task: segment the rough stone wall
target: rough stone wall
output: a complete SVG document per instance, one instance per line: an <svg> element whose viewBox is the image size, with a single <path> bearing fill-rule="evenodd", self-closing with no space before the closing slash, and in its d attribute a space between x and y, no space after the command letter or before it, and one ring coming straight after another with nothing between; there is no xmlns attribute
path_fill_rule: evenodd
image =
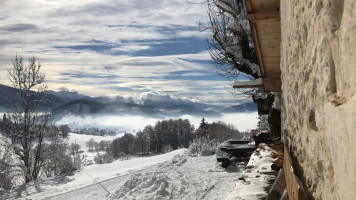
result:
<svg viewBox="0 0 356 200"><path fill-rule="evenodd" d="M290 0L281 2L281 43L282 97L282 131L293 155L296 169L295 173L299 176L308 194L311 199L334 199L347 200L356 199L356 67L356 1L352 0Z"/></svg>

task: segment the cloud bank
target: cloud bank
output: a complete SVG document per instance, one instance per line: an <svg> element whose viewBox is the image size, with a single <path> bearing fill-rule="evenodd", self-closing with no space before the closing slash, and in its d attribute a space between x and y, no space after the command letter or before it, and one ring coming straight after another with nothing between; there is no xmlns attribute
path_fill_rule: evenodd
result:
<svg viewBox="0 0 356 200"><path fill-rule="evenodd" d="M16 54L39 57L42 61L49 88L53 90L60 90L64 88L92 96L147 94L152 91L173 95L182 99L187 98L214 104L230 103L234 102L233 98L224 88L231 88L228 81L217 75L211 63L206 40L208 32L199 32L200 27L204 27L207 21L206 8L205 4L192 4L185 1L161 0L150 1L132 0L121 1L111 0L94 1L96 0L80 1L65 0L57 1L29 0L18 1L2 0L0 8L0 84L7 84L6 68L10 66L11 60ZM163 96L155 95L160 98L168 98Z"/></svg>

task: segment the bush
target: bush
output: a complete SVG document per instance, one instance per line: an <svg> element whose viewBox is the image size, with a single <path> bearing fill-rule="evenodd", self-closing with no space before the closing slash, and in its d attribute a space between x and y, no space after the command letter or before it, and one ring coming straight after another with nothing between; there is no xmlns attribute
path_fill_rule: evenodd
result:
<svg viewBox="0 0 356 200"><path fill-rule="evenodd" d="M208 151L212 153L212 154L215 152L216 148L219 144L219 142L218 141L214 139L210 139L209 137L200 137L202 138L197 138L192 141L189 146L189 153L192 154L201 154Z"/></svg>
<svg viewBox="0 0 356 200"><path fill-rule="evenodd" d="M164 146L163 146L161 151L163 152L161 153L167 153L173 151L173 149L172 145L168 144Z"/></svg>
<svg viewBox="0 0 356 200"><path fill-rule="evenodd" d="M98 151L96 155L94 158L94 162L97 164L102 164L114 162L112 161L114 160L112 156L106 153L102 154L101 155Z"/></svg>
<svg viewBox="0 0 356 200"><path fill-rule="evenodd" d="M1 151L0 154L0 191L3 190L8 190L12 188L13 184L13 177L11 171L12 171L11 160L11 155L9 152L11 151Z"/></svg>
<svg viewBox="0 0 356 200"><path fill-rule="evenodd" d="M20 167L19 169L18 162L14 157L14 154L12 150L13 148L9 141L5 138L2 138L1 132L0 134L0 200L1 198L1 194L4 190L8 190L12 188L17 180L17 179L21 178L23 172Z"/></svg>
<svg viewBox="0 0 356 200"><path fill-rule="evenodd" d="M69 146L65 141L60 138L57 138L50 143L51 144L46 144L43 149L43 173L48 177L54 176L58 174L71 172L77 170L81 169L86 163L86 156L78 153L79 145L72 144Z"/></svg>

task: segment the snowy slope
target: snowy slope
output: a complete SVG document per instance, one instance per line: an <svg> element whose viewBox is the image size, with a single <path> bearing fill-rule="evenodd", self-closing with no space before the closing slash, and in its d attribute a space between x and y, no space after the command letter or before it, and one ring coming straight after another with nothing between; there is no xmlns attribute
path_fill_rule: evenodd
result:
<svg viewBox="0 0 356 200"><path fill-rule="evenodd" d="M179 149L181 150L176 150L169 153L160 155L145 157L139 157L128 160L118 160L112 163L104 164L100 165L98 164L87 166L82 170L75 172L72 176L60 177L45 179L40 181L39 190L32 185L27 185L26 190L21 191L21 196L18 195L18 190L21 190L21 187L15 189L16 191L12 191L12 195L9 199L45 199L58 194L64 193L84 187L103 181L117 177L125 175L131 172L136 171L161 163L165 162L171 159L176 155L184 154L185 149ZM73 199L83 199L79 196Z"/></svg>
<svg viewBox="0 0 356 200"><path fill-rule="evenodd" d="M162 163L154 170L142 173L140 172L133 174L128 180L118 187L114 194L108 197L111 199L118 199L122 200L139 199L207 199L211 200L214 199L218 200L223 199L231 192L239 176L240 170L244 165L237 166L235 162L227 169L223 169L216 161L215 155L207 156L201 156L193 157L186 154L180 154L175 156L169 161Z"/></svg>
<svg viewBox="0 0 356 200"><path fill-rule="evenodd" d="M186 149L179 149L166 154L141 157L137 157L127 160L118 160L112 163L104 164L101 165L97 164L86 166L81 170L75 172L71 175L45 179L41 179L38 185L30 184L14 188L6 199L83 199L89 200L94 199L189 199L224 199L233 189L239 177L244 165L239 165L233 164L227 169L221 168L219 163L217 163L215 155L205 156L195 156L189 155ZM90 136L70 133L69 136L69 143L76 143L81 145L86 152L85 143L92 138L98 142L102 140L111 140L115 137Z"/></svg>
<svg viewBox="0 0 356 200"><path fill-rule="evenodd" d="M83 134L69 133L68 136L68 140L67 138L68 144L75 143L80 145L81 146L81 150L88 151L88 146L87 148L86 144L90 139L94 139L94 141L99 142L103 140L104 141L110 141L115 140L113 139L120 137L118 136L103 136L87 135Z"/></svg>
<svg viewBox="0 0 356 200"><path fill-rule="evenodd" d="M273 158L271 158L271 153L276 151L269 147L265 144L260 144L262 147L262 149L256 149L252 155L246 167L247 169L242 172L240 176L241 178L237 181L234 189L228 196L225 200L230 200L241 199L248 200L265 199L268 194L266 188L268 188L271 184L276 178L277 172L271 169Z"/></svg>
<svg viewBox="0 0 356 200"><path fill-rule="evenodd" d="M94 158L95 157L97 153L95 152L89 152L86 144L90 139L94 139L94 141L99 143L101 141L111 141L120 136L103 136L87 135L83 134L69 133L68 136L68 138L66 139L69 145L73 143L75 144L79 144L80 146L80 151L84 151L83 153L86 157L86 161L89 163L93 162Z"/></svg>

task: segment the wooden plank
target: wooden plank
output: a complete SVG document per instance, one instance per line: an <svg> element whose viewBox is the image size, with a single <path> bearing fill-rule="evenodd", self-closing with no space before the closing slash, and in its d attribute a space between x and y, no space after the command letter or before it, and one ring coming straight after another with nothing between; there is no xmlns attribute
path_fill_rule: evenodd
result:
<svg viewBox="0 0 356 200"><path fill-rule="evenodd" d="M270 34L278 36L280 35L279 28L280 27L260 27L256 29L256 31L261 41L263 39L263 35L268 34Z"/></svg>
<svg viewBox="0 0 356 200"><path fill-rule="evenodd" d="M255 13L248 14L248 18L252 21L254 22L262 20L271 19L275 19L275 20L280 18L280 14L279 11L273 11L271 12L256 13L254 14Z"/></svg>
<svg viewBox="0 0 356 200"><path fill-rule="evenodd" d="M286 188L287 188L288 196L290 200L306 200L308 199L305 193L302 188L302 186L299 180L296 176L294 172L294 169L291 157L286 145L284 147L284 153L283 166L285 174Z"/></svg>
<svg viewBox="0 0 356 200"><path fill-rule="evenodd" d="M254 22L259 26L269 26L267 27L273 26L280 27L280 19L278 18L274 18L270 19L265 19Z"/></svg>
<svg viewBox="0 0 356 200"><path fill-rule="evenodd" d="M262 39L263 37L263 41L260 41L260 43L265 45L266 44L278 44L279 47L280 45L281 39L277 37L275 38L270 39L266 39L265 36L269 34L266 34L261 37Z"/></svg>
<svg viewBox="0 0 356 200"><path fill-rule="evenodd" d="M269 78L263 78L263 83L265 91L272 92L281 92L281 81L280 77L273 77Z"/></svg>
<svg viewBox="0 0 356 200"><path fill-rule="evenodd" d="M281 28L280 23L281 22L277 21L264 22L268 19L263 19L265 20L258 21L253 23L256 23L256 28L259 29L267 29L265 30L271 29L275 30L278 34L279 31L279 33L281 32L280 30Z"/></svg>
<svg viewBox="0 0 356 200"><path fill-rule="evenodd" d="M265 76L267 78L280 77L281 75L281 71L279 70L268 70L270 71L266 71Z"/></svg>
<svg viewBox="0 0 356 200"><path fill-rule="evenodd" d="M263 39L268 39L266 40L275 39L279 39L279 41L281 37L280 34L272 33L265 33L267 34L263 34ZM261 37L259 34L258 37Z"/></svg>
<svg viewBox="0 0 356 200"><path fill-rule="evenodd" d="M265 77L279 77L281 73L279 65L273 65L273 67L268 66L267 68L266 66L265 73Z"/></svg>
<svg viewBox="0 0 356 200"><path fill-rule="evenodd" d="M279 54L280 47L280 43L260 43L260 48L264 50L278 51ZM261 40L260 42L262 42Z"/></svg>
<svg viewBox="0 0 356 200"><path fill-rule="evenodd" d="M263 57L264 61L265 62L276 63L280 63L280 57L274 56L267 57L269 56L265 56Z"/></svg>
<svg viewBox="0 0 356 200"><path fill-rule="evenodd" d="M245 0L245 3L247 10L248 13L253 11L253 6L252 8L251 0Z"/></svg>
<svg viewBox="0 0 356 200"><path fill-rule="evenodd" d="M279 11L280 5L280 4L279 0L251 0L251 5L253 9L252 12L256 13L259 12L266 12L274 10Z"/></svg>
<svg viewBox="0 0 356 200"><path fill-rule="evenodd" d="M264 77L269 77L274 76L276 75L272 75L269 73L274 73L274 74L278 72L279 75L281 73L280 68L280 64L278 63L276 64L271 65L273 64L271 64L266 66L265 68L265 72L266 76ZM268 64L270 63L266 63L264 64Z"/></svg>
<svg viewBox="0 0 356 200"><path fill-rule="evenodd" d="M270 40L264 40L264 38L263 37L259 37L260 41L260 46L261 48L272 49L280 49L280 40L274 40L276 41Z"/></svg>
<svg viewBox="0 0 356 200"><path fill-rule="evenodd" d="M260 46L263 47L261 46L265 47L269 47L267 46L273 47L273 49L280 49L281 40L277 39L269 40L264 38L263 35L263 33L261 37L258 37L260 41Z"/></svg>
<svg viewBox="0 0 356 200"><path fill-rule="evenodd" d="M258 78L260 79L258 79L247 81L235 81L233 84L233 88L263 88L263 84L262 79Z"/></svg>
<svg viewBox="0 0 356 200"><path fill-rule="evenodd" d="M262 53L263 51L262 56L263 61L265 57L272 57L280 55L280 49L266 47L262 47L261 49ZM271 59L266 59L269 60Z"/></svg>
<svg viewBox="0 0 356 200"><path fill-rule="evenodd" d="M264 63L265 65L265 69L266 73L268 71L280 71L280 63L278 62L273 62L275 63L270 62L266 62Z"/></svg>
<svg viewBox="0 0 356 200"><path fill-rule="evenodd" d="M251 0L252 5L254 6L258 6L266 8L276 5L279 5L279 0Z"/></svg>
<svg viewBox="0 0 356 200"><path fill-rule="evenodd" d="M280 66L280 49L281 35L280 20L279 7L280 5L279 0L245 0L245 4L248 12L248 16L250 20L251 28L258 58L262 77L264 77L263 80L264 87L266 91L281 91L281 82L280 77L281 73Z"/></svg>

